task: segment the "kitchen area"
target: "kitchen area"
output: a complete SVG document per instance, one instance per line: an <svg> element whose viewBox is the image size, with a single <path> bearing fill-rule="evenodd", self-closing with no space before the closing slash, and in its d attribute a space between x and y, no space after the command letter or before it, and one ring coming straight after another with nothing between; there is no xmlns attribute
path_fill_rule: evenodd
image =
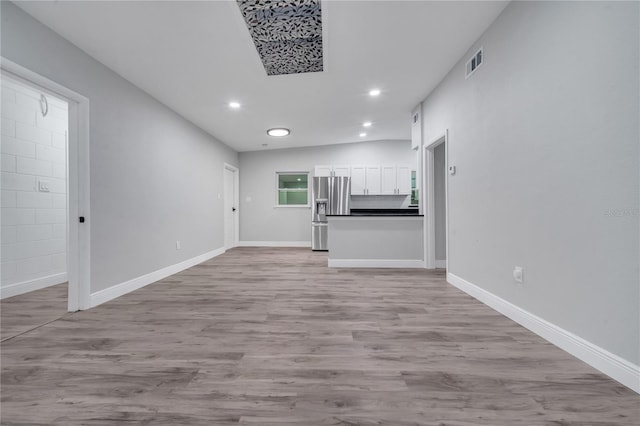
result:
<svg viewBox="0 0 640 426"><path fill-rule="evenodd" d="M419 150L413 148L410 140L382 140L377 141L247 152L240 153L240 246L303 247L321 254L326 253L329 267L377 267L424 268L424 218L420 213Z"/></svg>
<svg viewBox="0 0 640 426"><path fill-rule="evenodd" d="M423 267L423 216L419 214L416 172L410 165L341 165L335 166L322 165L314 167L314 176L312 180L312 241L312 250L328 252L328 267L397 267L402 268ZM375 200L377 196L393 197L397 207L385 207L381 200Z"/></svg>

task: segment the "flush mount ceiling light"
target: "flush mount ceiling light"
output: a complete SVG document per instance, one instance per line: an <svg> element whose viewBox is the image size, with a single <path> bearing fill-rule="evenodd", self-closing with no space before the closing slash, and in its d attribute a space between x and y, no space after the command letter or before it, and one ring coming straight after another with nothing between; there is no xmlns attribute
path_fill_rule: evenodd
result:
<svg viewBox="0 0 640 426"><path fill-rule="evenodd" d="M362 124L364 128L365 127L369 127L373 124L369 121L367 121Z"/></svg>
<svg viewBox="0 0 640 426"><path fill-rule="evenodd" d="M373 97L380 95L381 91L378 89L373 89L369 91L369 95Z"/></svg>
<svg viewBox="0 0 640 426"><path fill-rule="evenodd" d="M233 109L237 109L240 108L241 104L239 102L233 101L231 102L229 102L228 106Z"/></svg>
<svg viewBox="0 0 640 426"><path fill-rule="evenodd" d="M321 0L289 0L285 1L257 0L236 0L267 75L279 75L300 73L323 72L323 50Z"/></svg>
<svg viewBox="0 0 640 426"><path fill-rule="evenodd" d="M287 136L290 134L290 130L286 128L272 128L266 131L269 136L278 137L282 137Z"/></svg>

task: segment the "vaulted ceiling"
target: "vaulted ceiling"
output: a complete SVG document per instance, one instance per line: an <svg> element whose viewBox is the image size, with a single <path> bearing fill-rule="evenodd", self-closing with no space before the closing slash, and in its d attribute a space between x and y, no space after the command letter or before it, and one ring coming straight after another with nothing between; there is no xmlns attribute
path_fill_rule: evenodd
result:
<svg viewBox="0 0 640 426"><path fill-rule="evenodd" d="M410 139L410 110L429 94L472 44L496 18L508 3L501 1L359 1L321 0L322 71L268 75L237 1L17 1L18 6L83 50L195 124L238 151L245 151L377 140ZM281 126L291 129L291 134L283 139L266 135L267 129ZM382 91L378 97L371 97L368 93L373 87ZM240 102L240 108L229 108L231 101ZM372 123L367 129L361 126L366 120Z"/></svg>

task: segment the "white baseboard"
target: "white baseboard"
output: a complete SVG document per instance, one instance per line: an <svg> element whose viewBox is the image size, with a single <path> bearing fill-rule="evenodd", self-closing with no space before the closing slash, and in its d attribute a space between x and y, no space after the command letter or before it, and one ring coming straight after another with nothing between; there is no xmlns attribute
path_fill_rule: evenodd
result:
<svg viewBox="0 0 640 426"><path fill-rule="evenodd" d="M239 244L240 247L311 247L311 241L240 241Z"/></svg>
<svg viewBox="0 0 640 426"><path fill-rule="evenodd" d="M640 367L564 329L541 318L465 280L448 272L446 281L468 294L567 352L636 392L640 394Z"/></svg>
<svg viewBox="0 0 640 426"><path fill-rule="evenodd" d="M92 308L121 296L141 288L208 260L224 253L226 249L220 248L181 262L144 275L91 294L90 299L90 307Z"/></svg>
<svg viewBox="0 0 640 426"><path fill-rule="evenodd" d="M435 267L438 268L446 268L447 266L447 261L445 260L440 260L436 259L435 262Z"/></svg>
<svg viewBox="0 0 640 426"><path fill-rule="evenodd" d="M0 300L37 290L69 281L66 272L35 279L13 284L0 288Z"/></svg>
<svg viewBox="0 0 640 426"><path fill-rule="evenodd" d="M424 261L422 260L387 259L328 259L328 267L340 267L363 268L424 268Z"/></svg>

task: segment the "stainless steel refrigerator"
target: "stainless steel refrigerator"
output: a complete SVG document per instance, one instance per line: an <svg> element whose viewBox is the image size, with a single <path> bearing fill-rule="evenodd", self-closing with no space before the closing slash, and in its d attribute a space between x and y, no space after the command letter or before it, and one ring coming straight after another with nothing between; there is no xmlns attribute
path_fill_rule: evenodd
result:
<svg viewBox="0 0 640 426"><path fill-rule="evenodd" d="M327 215L350 215L350 199L351 183L349 177L314 177L312 188L312 250L328 250L328 228Z"/></svg>

